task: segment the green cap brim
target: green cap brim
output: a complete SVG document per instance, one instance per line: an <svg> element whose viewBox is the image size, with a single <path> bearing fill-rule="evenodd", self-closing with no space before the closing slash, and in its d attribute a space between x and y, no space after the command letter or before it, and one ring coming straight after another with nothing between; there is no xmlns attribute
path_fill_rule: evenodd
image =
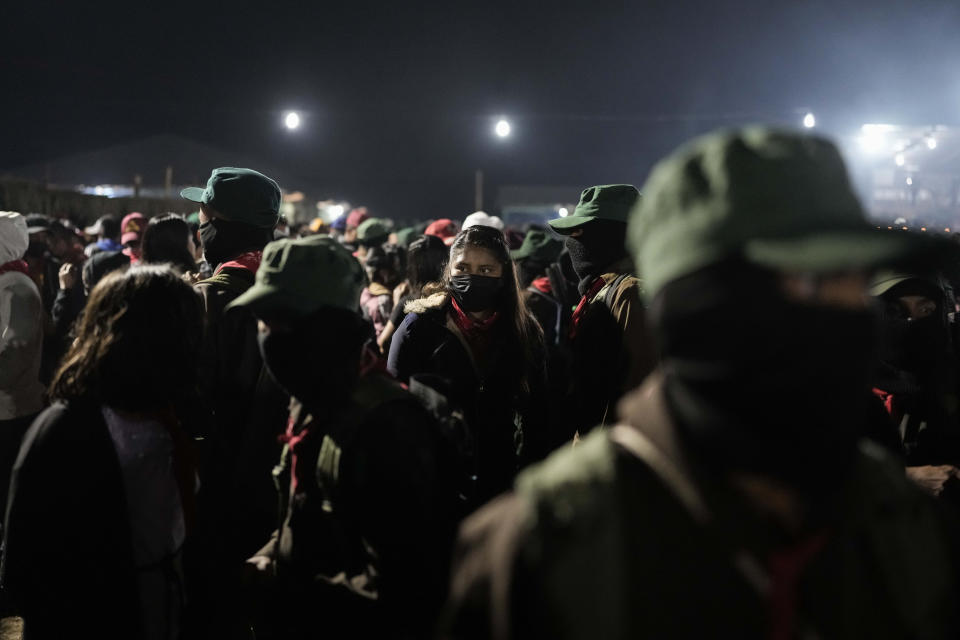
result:
<svg viewBox="0 0 960 640"><path fill-rule="evenodd" d="M882 295L897 285L907 281L919 278L919 276L897 273L886 272L877 276L871 284L870 291L871 296L878 297Z"/></svg>
<svg viewBox="0 0 960 640"><path fill-rule="evenodd" d="M525 251L522 249L516 249L509 252L511 260L515 261L522 260L530 256L530 251Z"/></svg>
<svg viewBox="0 0 960 640"><path fill-rule="evenodd" d="M229 309L237 307L242 307L246 308L256 315L260 315L266 311L293 311L300 314L309 314L317 309L306 303L302 296L298 296L278 287L256 283L225 307Z"/></svg>
<svg viewBox="0 0 960 640"><path fill-rule="evenodd" d="M205 190L204 188L196 187L189 187L182 189L180 193L181 197L194 202L202 203Z"/></svg>
<svg viewBox="0 0 960 640"><path fill-rule="evenodd" d="M564 234L568 233L574 229L594 220L596 220L597 216L569 216L556 219L549 220L548 224L559 233Z"/></svg>
<svg viewBox="0 0 960 640"><path fill-rule="evenodd" d="M826 233L791 239L757 239L749 241L744 248L745 257L752 262L774 269L825 273L849 270L870 269L882 266L913 265L936 265L955 258L960 249L955 243L944 237L915 235L905 232L885 232L867 229L862 231L847 231Z"/></svg>

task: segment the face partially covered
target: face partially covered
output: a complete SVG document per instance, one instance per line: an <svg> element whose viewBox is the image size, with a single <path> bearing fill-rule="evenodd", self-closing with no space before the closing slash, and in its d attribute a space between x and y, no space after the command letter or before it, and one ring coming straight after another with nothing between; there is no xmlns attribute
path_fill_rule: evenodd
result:
<svg viewBox="0 0 960 640"><path fill-rule="evenodd" d="M466 275L475 275L499 278L503 276L503 266L492 252L483 248L467 245L460 251L454 253L451 257L451 276Z"/></svg>

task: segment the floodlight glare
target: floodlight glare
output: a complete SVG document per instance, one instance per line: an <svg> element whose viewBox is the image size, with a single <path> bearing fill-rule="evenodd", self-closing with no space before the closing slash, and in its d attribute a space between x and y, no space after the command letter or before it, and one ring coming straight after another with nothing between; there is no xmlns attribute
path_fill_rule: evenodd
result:
<svg viewBox="0 0 960 640"><path fill-rule="evenodd" d="M905 157L903 153L897 153L894 159L897 166L904 166L905 162Z"/></svg>
<svg viewBox="0 0 960 640"><path fill-rule="evenodd" d="M558 209L558 213L560 217L566 217L570 214L569 213L568 209L566 207L562 207Z"/></svg>
<svg viewBox="0 0 960 640"><path fill-rule="evenodd" d="M932 150L936 149L937 145L937 141L935 137L931 136L926 138L926 145L928 149Z"/></svg>
<svg viewBox="0 0 960 640"><path fill-rule="evenodd" d="M286 114L284 118L284 124L287 129L292 130L297 129L300 125L301 119L298 113L294 111L291 111Z"/></svg>
<svg viewBox="0 0 960 640"><path fill-rule="evenodd" d="M497 136L501 138L505 138L509 136L511 132L511 126L509 122L505 119L501 119L496 123L494 131Z"/></svg>
<svg viewBox="0 0 960 640"><path fill-rule="evenodd" d="M906 179L906 183L908 186L912 186L913 185L913 181L912 177L907 177Z"/></svg>
<svg viewBox="0 0 960 640"><path fill-rule="evenodd" d="M806 128L814 128L816 125L816 119L813 113L807 112L803 119L803 126Z"/></svg>

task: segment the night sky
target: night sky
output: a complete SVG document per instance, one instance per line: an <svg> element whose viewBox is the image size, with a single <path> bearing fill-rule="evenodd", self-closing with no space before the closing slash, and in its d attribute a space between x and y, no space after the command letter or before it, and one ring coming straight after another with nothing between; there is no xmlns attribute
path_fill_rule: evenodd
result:
<svg viewBox="0 0 960 640"><path fill-rule="evenodd" d="M24 2L5 2L0 17L0 168L11 168L160 133L171 133L258 158L295 174L313 197L335 196L369 204L379 216L461 218L472 210L473 170L484 168L490 189L509 184L587 185L614 182L642 183L653 161L689 137L718 126L760 121L798 126L804 109L813 109L824 132L844 134L865 122L960 123L960 3L727 2L533 3L253 3L245 2L194 4ZM304 126L293 134L282 129L282 113L289 108L305 112ZM516 135L500 141L491 134L496 115L510 117Z"/></svg>

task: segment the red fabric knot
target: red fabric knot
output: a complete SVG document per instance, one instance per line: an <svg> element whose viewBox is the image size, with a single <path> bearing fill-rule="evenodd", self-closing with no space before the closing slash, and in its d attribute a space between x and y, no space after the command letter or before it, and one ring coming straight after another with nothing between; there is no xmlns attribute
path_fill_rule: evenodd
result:
<svg viewBox="0 0 960 640"><path fill-rule="evenodd" d="M239 268L247 270L255 274L259 266L262 259L262 251L258 250L241 254L233 259L222 264L216 269L215 274L219 274L223 268Z"/></svg>
<svg viewBox="0 0 960 640"><path fill-rule="evenodd" d="M578 327L589 305L593 299L605 285L606 281L601 277L593 282L588 290L581 299L578 305L574 311L571 319L570 336L571 339L575 338L578 330Z"/></svg>
<svg viewBox="0 0 960 640"><path fill-rule="evenodd" d="M29 268L28 264L25 260L19 259L21 260L13 260L0 265L0 274L8 272L19 272L29 276Z"/></svg>

